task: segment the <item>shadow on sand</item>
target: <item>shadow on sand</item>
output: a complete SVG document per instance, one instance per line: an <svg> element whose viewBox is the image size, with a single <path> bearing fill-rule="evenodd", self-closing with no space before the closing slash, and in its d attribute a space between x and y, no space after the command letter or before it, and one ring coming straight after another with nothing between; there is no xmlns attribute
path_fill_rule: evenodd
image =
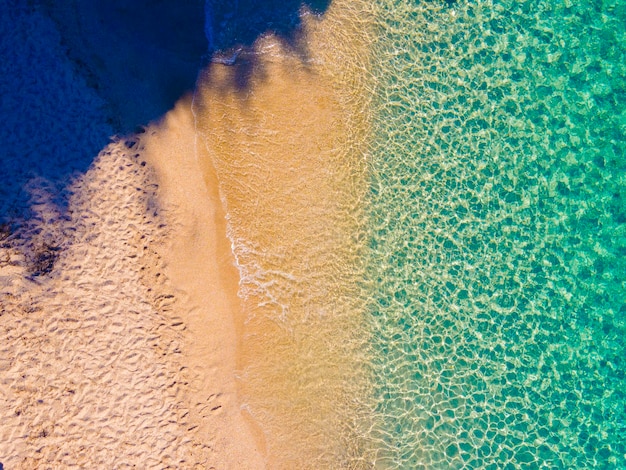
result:
<svg viewBox="0 0 626 470"><path fill-rule="evenodd" d="M29 194L27 183L38 179L46 182L55 202L62 208L66 201L65 188L70 176L85 171L113 134L126 135L162 116L185 94L193 89L200 69L213 54L251 46L259 36L271 31L280 36L289 47L298 50L299 13L303 7L317 14L324 14L331 0L207 0L152 0L0 0L0 10L4 12L0 21L0 52L3 58L0 68L0 117L2 124L0 131L0 223L28 216ZM237 87L245 87L247 74L255 65L247 58L244 66L237 67Z"/></svg>

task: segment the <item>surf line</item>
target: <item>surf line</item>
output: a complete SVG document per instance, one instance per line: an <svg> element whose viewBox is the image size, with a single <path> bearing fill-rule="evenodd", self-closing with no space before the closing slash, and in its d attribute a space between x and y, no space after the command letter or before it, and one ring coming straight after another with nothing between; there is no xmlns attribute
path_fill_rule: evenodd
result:
<svg viewBox="0 0 626 470"><path fill-rule="evenodd" d="M238 57L244 48L241 46L239 46L230 57L226 57L219 55L213 55L210 59L211 62L228 66L234 65Z"/></svg>

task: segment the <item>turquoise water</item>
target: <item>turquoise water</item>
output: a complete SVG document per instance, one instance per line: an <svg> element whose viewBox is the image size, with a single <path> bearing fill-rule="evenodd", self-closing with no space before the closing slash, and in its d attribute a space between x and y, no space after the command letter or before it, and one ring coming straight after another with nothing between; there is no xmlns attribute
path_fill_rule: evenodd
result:
<svg viewBox="0 0 626 470"><path fill-rule="evenodd" d="M370 240L368 291L377 360L371 367L376 380L376 428L377 465L383 468L626 468L626 201L626 1L461 1L454 3L381 0L379 4L380 35L371 70L378 85L373 127L375 141L371 147Z"/></svg>

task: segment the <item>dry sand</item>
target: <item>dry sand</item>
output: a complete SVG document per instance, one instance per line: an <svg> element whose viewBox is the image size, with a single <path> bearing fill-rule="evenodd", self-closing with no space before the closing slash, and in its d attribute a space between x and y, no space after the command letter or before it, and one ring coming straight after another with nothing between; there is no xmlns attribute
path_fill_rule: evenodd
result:
<svg viewBox="0 0 626 470"><path fill-rule="evenodd" d="M67 219L63 219L42 193L35 207L39 215L23 232L4 239L0 253L0 327L3 340L0 352L0 460L7 469L64 468L263 468L237 407L233 371L235 336L231 314L235 282L217 268L229 264L228 252L220 254L216 238L221 231L209 214L218 214L194 170L193 131L188 103L183 103L166 117L157 136L151 129L139 139L121 140L104 150L87 173L75 181ZM166 175L171 169L166 164L177 159L179 171L160 189L144 155ZM174 285L186 285L185 292L177 290ZM174 263L166 267L163 254Z"/></svg>
<svg viewBox="0 0 626 470"><path fill-rule="evenodd" d="M0 404L0 456L7 469L74 468L178 467L188 462L205 461L210 450L186 431L192 426L190 411L183 398L190 374L182 359L185 323L176 314L174 298L163 273L163 262L155 249L158 239L168 234L168 227L163 227L155 197L156 183L137 155L137 142L130 148L121 140L109 146L98 158L90 170L75 183L67 220L63 221L43 195L37 209L40 215L19 239L15 238L2 249L0 273L0 324L3 339L1 355ZM56 262L38 275L31 275L37 264L45 261L44 253L51 247L58 248Z"/></svg>
<svg viewBox="0 0 626 470"><path fill-rule="evenodd" d="M94 0L90 1L74 0L40 0L43 9L54 21L58 29L63 43L68 45L67 54L89 83L107 103L112 112L113 124L124 132L131 132L139 125L143 125L169 111L182 94L192 90L201 60L207 46L204 34L204 0L186 0L181 2L141 0Z"/></svg>

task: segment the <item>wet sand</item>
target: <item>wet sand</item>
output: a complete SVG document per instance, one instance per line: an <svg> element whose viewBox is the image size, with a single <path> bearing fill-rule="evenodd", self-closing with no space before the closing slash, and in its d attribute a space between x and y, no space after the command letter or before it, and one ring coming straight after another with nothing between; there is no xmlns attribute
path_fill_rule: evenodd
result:
<svg viewBox="0 0 626 470"><path fill-rule="evenodd" d="M252 50L242 52L233 67L215 64L202 75L194 106L198 124L199 159L208 186L212 185L216 175L228 223L227 229L239 270L243 315L238 321L241 338L238 352L241 398L253 427L262 432L270 468L339 468L366 465L365 430L367 385L366 372L361 369L367 350L361 315L364 299L355 298L355 287L361 274L360 258L365 240L361 236L359 212L366 185L365 147L367 140L365 78L361 75L367 56L365 34L352 35L359 24L359 15L345 5L330 9L322 22L312 16L305 18L306 29L299 44L287 44L270 35L257 42Z"/></svg>
<svg viewBox="0 0 626 470"><path fill-rule="evenodd" d="M171 209L173 234L161 248L167 263L167 274L181 301L179 311L186 327L186 346L185 363L195 377L187 392L187 399L191 407L191 419L197 427L192 433L212 444L212 465L216 468L264 468L263 448L259 448L241 412L236 382L236 356L239 343L235 324L241 308L237 293L239 276L226 234L225 217L218 195L217 182L211 179L205 180L196 153L195 121L191 109L191 97L185 97L161 122L150 129L145 154L147 160L155 169L161 183L160 203Z"/></svg>

